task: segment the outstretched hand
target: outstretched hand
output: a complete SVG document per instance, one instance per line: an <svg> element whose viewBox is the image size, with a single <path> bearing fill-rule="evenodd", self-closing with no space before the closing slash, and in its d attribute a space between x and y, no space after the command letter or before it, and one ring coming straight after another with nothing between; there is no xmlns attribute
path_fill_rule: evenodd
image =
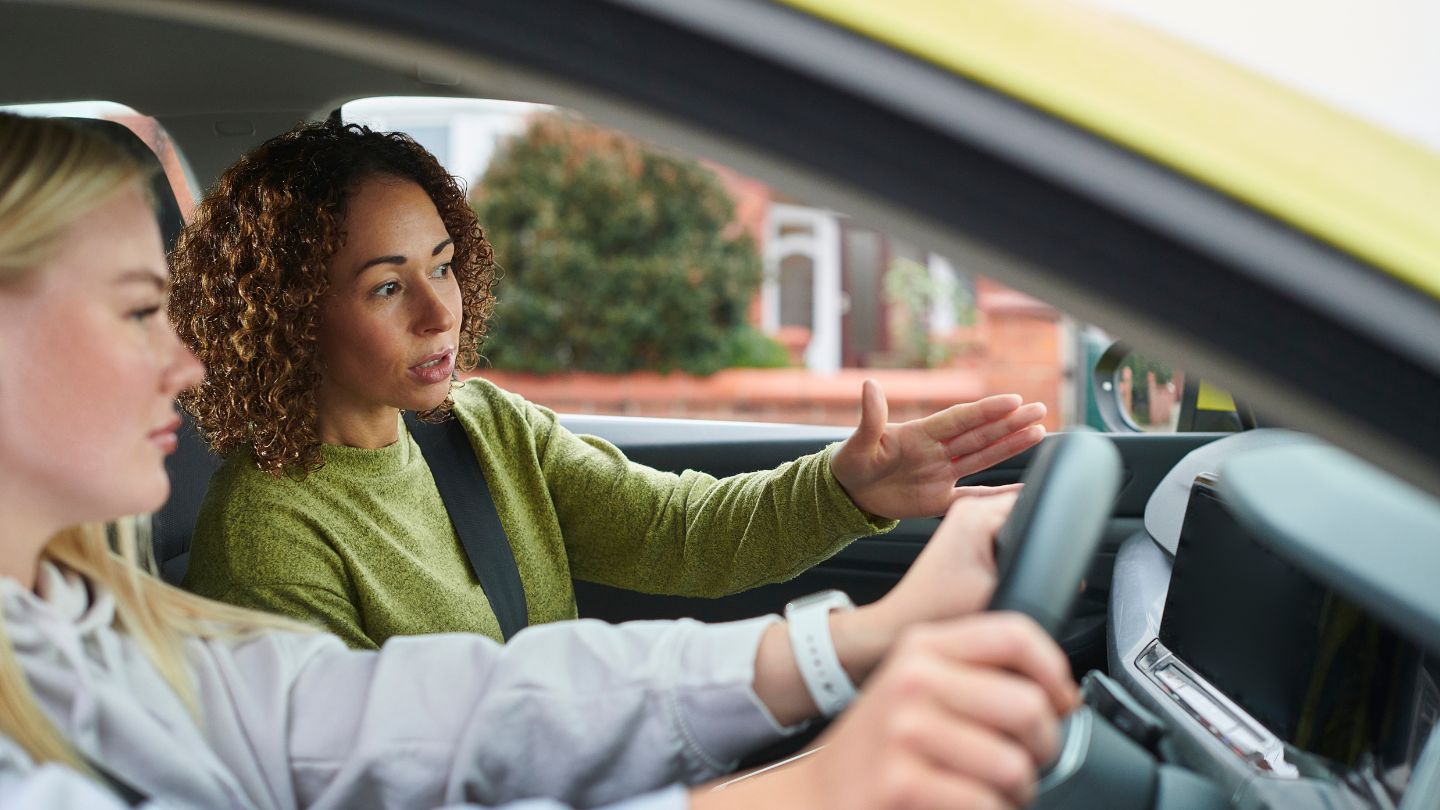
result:
<svg viewBox="0 0 1440 810"><path fill-rule="evenodd" d="M956 405L926 417L897 424L888 424L888 404L878 382L864 381L860 424L830 460L833 474L857 507L871 514L894 519L935 516L943 513L956 498L987 488L955 487L955 481L1017 454L1038 443L1046 432L1039 423L1047 411L1041 402L1022 404L1021 396L1010 394L991 396L975 402Z"/></svg>

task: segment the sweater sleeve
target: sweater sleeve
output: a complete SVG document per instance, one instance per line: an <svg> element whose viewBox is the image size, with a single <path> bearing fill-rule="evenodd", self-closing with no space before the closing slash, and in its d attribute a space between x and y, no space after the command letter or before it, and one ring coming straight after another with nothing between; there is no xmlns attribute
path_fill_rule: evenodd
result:
<svg viewBox="0 0 1440 810"><path fill-rule="evenodd" d="M377 644L363 629L360 616L351 600L325 583L294 581L286 581L255 583L237 581L228 587L217 588L215 594L200 594L233 605L287 617L314 626L338 637L350 647L356 649L377 649Z"/></svg>
<svg viewBox="0 0 1440 810"><path fill-rule="evenodd" d="M353 648L374 649L377 645L364 630L354 593L340 557L327 543L318 527L311 525L304 508L280 498L265 498L254 488L230 488L214 480L201 511L183 586L196 594L230 604L280 615L316 626L341 638Z"/></svg>
<svg viewBox="0 0 1440 810"><path fill-rule="evenodd" d="M855 506L831 472L830 459L838 445L767 470L720 478L692 470L675 475L629 461L617 447L598 437L575 435L561 425L553 412L510 395L527 420L551 498L557 510L573 577L642 592L713 597L791 578L832 555L858 537L889 530L896 522L871 517Z"/></svg>
<svg viewBox="0 0 1440 810"><path fill-rule="evenodd" d="M297 807L347 807L366 797L384 796L384 806L440 807L468 802L488 806L539 798L586 808L632 799L635 807L684 807L684 793L666 786L699 783L726 773L742 754L791 732L779 727L753 691L754 659L761 635L774 617L708 626L690 621L611 624L577 621L528 628L503 646L483 637L466 634L391 638L378 652L345 650L331 638L271 634L249 642L211 642L196 666L205 715L238 713L247 730L242 748L288 770Z"/></svg>

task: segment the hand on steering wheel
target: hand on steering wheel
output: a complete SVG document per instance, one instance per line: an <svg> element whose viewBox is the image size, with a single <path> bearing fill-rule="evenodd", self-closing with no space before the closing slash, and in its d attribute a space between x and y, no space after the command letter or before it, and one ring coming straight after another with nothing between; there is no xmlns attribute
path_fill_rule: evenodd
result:
<svg viewBox="0 0 1440 810"><path fill-rule="evenodd" d="M1121 459L1111 440L1090 431L1055 434L1043 445L1023 477L1024 489L996 539L998 583L989 605L991 610L1014 610L1030 616L1053 636L1058 634L1072 606L1083 577L1099 545L1121 483Z"/></svg>
<svg viewBox="0 0 1440 810"><path fill-rule="evenodd" d="M997 584L990 600L992 610L1018 611L1031 617L983 613L923 622L904 632L853 706L823 736L824 745L796 766L777 772L764 783L794 808L929 808L1010 807L1028 805L1037 795L1036 771L1066 745L1059 718L1079 705L1078 694L1062 651L1051 639L1065 619L1100 538L1120 484L1120 456L1110 441L1094 433L1069 433L1046 441L1024 478L1025 488L1011 511L1007 494L987 504L972 504L949 516L956 541L927 550L929 565L906 576L919 576L902 602L912 614L920 597L938 592L933 568L970 571ZM759 783L742 783L726 792L743 807ZM939 604L928 608L947 614Z"/></svg>

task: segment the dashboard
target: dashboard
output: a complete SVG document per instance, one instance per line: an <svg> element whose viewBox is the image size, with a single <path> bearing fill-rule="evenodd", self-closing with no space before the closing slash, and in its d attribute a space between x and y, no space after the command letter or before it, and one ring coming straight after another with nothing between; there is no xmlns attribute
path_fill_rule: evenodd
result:
<svg viewBox="0 0 1440 810"><path fill-rule="evenodd" d="M1396 483L1336 450L1307 439L1226 457L1223 447L1206 450L1214 462L1201 472L1181 471L1192 480L1183 500L1172 496L1163 508L1183 511L1173 548L1142 532L1129 539L1117 556L1111 595L1110 672L1162 719L1179 762L1221 784L1237 807L1405 808L1416 773L1440 767L1440 731L1440 635L1430 632L1440 618L1440 587L1420 588L1428 562L1439 564L1440 508L1425 496L1395 501Z"/></svg>

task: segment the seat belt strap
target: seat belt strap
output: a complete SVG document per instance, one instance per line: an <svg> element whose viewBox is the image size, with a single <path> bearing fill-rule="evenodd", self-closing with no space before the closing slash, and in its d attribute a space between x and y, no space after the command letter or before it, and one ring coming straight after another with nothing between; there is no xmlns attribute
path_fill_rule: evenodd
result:
<svg viewBox="0 0 1440 810"><path fill-rule="evenodd" d="M139 789L90 757L82 755L88 765L126 805L133 808L138 807L150 801L150 797Z"/></svg>
<svg viewBox="0 0 1440 810"><path fill-rule="evenodd" d="M404 416L407 428L419 447L430 469L449 517L473 570L498 620L503 637L507 640L528 624L528 613L523 586L513 552L499 517L475 451L460 421L453 416L438 424L424 422L409 411Z"/></svg>

